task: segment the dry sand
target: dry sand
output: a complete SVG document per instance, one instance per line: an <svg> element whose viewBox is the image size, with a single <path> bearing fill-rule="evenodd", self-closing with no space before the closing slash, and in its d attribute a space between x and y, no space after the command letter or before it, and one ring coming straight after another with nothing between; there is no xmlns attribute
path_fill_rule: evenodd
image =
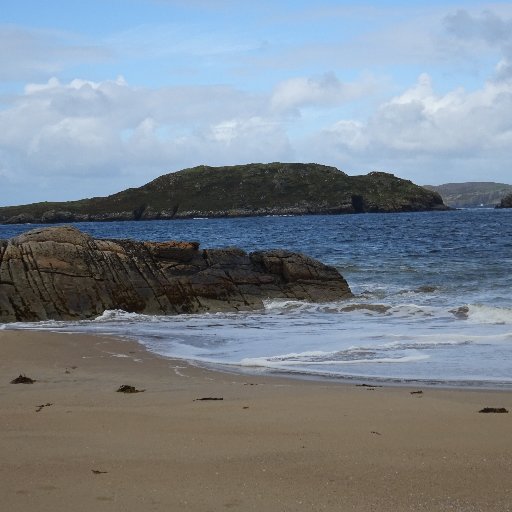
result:
<svg viewBox="0 0 512 512"><path fill-rule="evenodd" d="M366 388L353 385L231 375L199 369L154 356L136 343L92 336L5 331L0 331L0 509L11 512L22 511L264 511L505 511L512 510L512 392L424 389L422 394L411 394L416 388ZM511 414L479 414L484 406L507 407ZM116 389L126 383L147 391L135 394L116 393ZM21 372L37 380L34 384L9 384ZM223 397L222 401L193 401L203 397Z"/></svg>

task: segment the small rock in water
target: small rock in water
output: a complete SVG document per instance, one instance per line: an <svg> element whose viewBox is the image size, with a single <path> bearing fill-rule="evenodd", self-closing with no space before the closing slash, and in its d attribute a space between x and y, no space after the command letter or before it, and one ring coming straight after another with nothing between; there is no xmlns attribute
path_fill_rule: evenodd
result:
<svg viewBox="0 0 512 512"><path fill-rule="evenodd" d="M461 307L454 309L450 310L450 314L451 312L456 318L461 319L467 319L469 314L469 307L467 306L461 306Z"/></svg>

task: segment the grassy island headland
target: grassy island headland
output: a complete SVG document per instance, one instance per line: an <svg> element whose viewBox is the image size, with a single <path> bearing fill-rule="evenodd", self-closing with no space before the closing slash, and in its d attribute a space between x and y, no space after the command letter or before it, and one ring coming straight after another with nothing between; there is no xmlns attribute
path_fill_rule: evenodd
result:
<svg viewBox="0 0 512 512"><path fill-rule="evenodd" d="M289 163L258 164L218 167L201 166L163 175L141 187L128 189L106 197L98 197L66 202L46 202L0 208L0 223L40 223L135 220L174 219L200 217L231 217L269 215L339 214L346 213L428 211L447 209L440 195L391 174L380 172L372 172L366 175L350 176L335 168L317 164Z"/></svg>

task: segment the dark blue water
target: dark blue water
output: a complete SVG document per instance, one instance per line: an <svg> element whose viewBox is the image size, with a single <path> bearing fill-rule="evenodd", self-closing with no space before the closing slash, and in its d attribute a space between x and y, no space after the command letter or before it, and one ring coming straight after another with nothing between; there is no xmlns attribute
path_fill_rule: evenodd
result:
<svg viewBox="0 0 512 512"><path fill-rule="evenodd" d="M467 384L487 383L504 384L512 382L512 210L460 210L450 212L254 218L104 223L81 223L76 226L97 238L130 238L140 240L198 240L203 247L237 246L249 251L279 247L306 253L338 268L357 296L349 304L358 307L347 310L347 303L316 305L277 301L267 304L265 311L233 315L196 315L181 317L146 317L109 312L96 322L47 325L43 327L134 335L153 350L166 355L212 364L220 364L253 371L281 371L315 375L372 377L403 380L451 381ZM0 226L0 238L8 238L34 227L26 226Z"/></svg>

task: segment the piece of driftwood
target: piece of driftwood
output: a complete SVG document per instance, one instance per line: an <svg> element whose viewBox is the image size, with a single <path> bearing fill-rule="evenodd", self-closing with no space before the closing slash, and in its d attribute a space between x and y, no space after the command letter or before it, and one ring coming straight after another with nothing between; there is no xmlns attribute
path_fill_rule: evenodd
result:
<svg viewBox="0 0 512 512"><path fill-rule="evenodd" d="M201 397L203 398L197 398L193 400L195 401L219 401L223 400L223 397Z"/></svg>
<svg viewBox="0 0 512 512"><path fill-rule="evenodd" d="M11 384L21 384L19 383L26 384L32 384L37 381L23 374L20 374L19 376L11 381Z"/></svg>
<svg viewBox="0 0 512 512"><path fill-rule="evenodd" d="M479 411L479 413L508 413L508 410L504 408L486 407Z"/></svg>

